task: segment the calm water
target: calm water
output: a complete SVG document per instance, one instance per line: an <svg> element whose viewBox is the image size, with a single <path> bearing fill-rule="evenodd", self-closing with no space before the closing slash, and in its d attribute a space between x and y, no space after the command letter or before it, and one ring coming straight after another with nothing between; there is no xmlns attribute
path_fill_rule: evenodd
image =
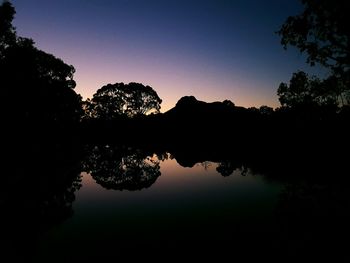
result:
<svg viewBox="0 0 350 263"><path fill-rule="evenodd" d="M115 253L116 257L127 254L132 257L150 250L158 253L176 251L176 255L201 253L206 253L206 249L230 248L232 252L237 243L249 241L255 243L264 242L268 236L275 233L274 215L279 196L283 188L281 184L266 181L263 176L251 174L249 170L245 171L243 176L241 170L237 169L229 176L224 177L216 170L219 164L210 162L199 163L190 168L181 167L175 159L168 159L159 162L161 174L151 186L136 191L106 189L97 183L89 173L82 173L82 187L76 193L76 198L73 204L74 215L59 226L48 232L42 241L39 259L46 261L52 260L52 255L56 255L55 259L62 262L71 259L77 259L89 255L97 258L110 256Z"/></svg>
<svg viewBox="0 0 350 263"><path fill-rule="evenodd" d="M80 156L74 149L48 145L38 149L27 147L29 154L22 154L25 158L6 163L11 169L3 179L0 199L3 215L0 219L1 234L1 254L25 262L80 262L95 261L100 262L128 260L159 260L163 261L191 259L198 261L210 259L214 261L265 259L279 261L308 259L312 261L318 258L341 262L345 258L349 258L346 240L350 231L349 226L350 210L347 177L337 173L332 174L315 172L312 166L304 170L293 169L290 173L287 166L277 164L277 170L255 158L253 162L249 159L239 159L239 155L229 157L198 151L193 152L181 151L174 154L155 153L119 146L88 146ZM207 157L214 161L197 162ZM253 168L243 164L248 162Z"/></svg>

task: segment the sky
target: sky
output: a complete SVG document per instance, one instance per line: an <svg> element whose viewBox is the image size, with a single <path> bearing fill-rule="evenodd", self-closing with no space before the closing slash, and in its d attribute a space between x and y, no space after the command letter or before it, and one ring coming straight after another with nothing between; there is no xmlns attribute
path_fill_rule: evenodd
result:
<svg viewBox="0 0 350 263"><path fill-rule="evenodd" d="M35 41L37 47L60 58L65 62L74 66L76 70L74 78L77 83L75 90L85 99L91 98L98 89L109 83L124 82L138 82L152 87L163 101L161 111L164 112L173 107L181 97L190 95L207 102L230 100L238 106L248 107L266 105L273 107L280 106L276 92L280 82L288 82L295 71L304 70L312 74L318 69L309 67L305 62L305 58L298 50L291 48L284 50L280 43L280 38L276 33L288 16L300 13L302 7L298 0L180 0L11 0L17 12L14 22L18 35L31 38Z"/></svg>

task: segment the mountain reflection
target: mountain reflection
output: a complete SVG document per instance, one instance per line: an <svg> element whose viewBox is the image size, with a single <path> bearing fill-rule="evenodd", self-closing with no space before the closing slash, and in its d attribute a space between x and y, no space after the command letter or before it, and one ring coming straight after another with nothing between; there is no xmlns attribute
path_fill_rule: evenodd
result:
<svg viewBox="0 0 350 263"><path fill-rule="evenodd" d="M219 163L217 169L216 167L216 171L225 177L232 175L235 170L239 170L241 175L244 176L246 175L248 170L245 167L238 163L231 160L227 160Z"/></svg>
<svg viewBox="0 0 350 263"><path fill-rule="evenodd" d="M134 149L126 147L103 145L96 146L91 147L88 151L87 157L84 162L84 170L92 176L98 184L107 189L135 191L150 187L157 179L161 175L160 168L160 162L159 157L155 154L150 154L140 149Z"/></svg>
<svg viewBox="0 0 350 263"><path fill-rule="evenodd" d="M293 162L298 159L286 160L260 154L247 156L243 151L191 148L162 149L150 147L104 144L84 145L77 142L56 141L35 143L15 143L2 148L4 161L0 199L3 215L0 219L2 249L22 261L42 252L39 246L58 224L64 231L67 219L73 216L73 206L79 216L73 217L71 222L76 220L75 228L84 230L84 224L93 218L84 218L83 209L92 210L97 223L87 227L91 232L85 233L92 241L101 240L100 232L106 227L105 233L115 233L132 242L138 239L144 241L140 255L153 248L160 248L170 253L175 246L179 251L179 255L194 244L202 250L216 252L229 251L234 246L248 254L250 247L245 245L250 239L259 241L254 248L261 252L276 249L276 257L283 256L290 258L309 255L311 259L319 251L338 251L340 256L346 249L347 242L342 242L349 234L350 202L348 192L348 165L337 158L323 163L322 169L316 169L313 162ZM174 183L166 189L131 195L121 192L107 196L114 199L105 209L89 206L91 199L81 206L81 194L75 203L76 192L82 185L80 172L89 172L94 180L105 189L136 191L151 188L161 174L161 166L165 181L169 178L169 167L174 170L174 176L190 177L189 185L178 192ZM130 204L129 199L158 215L158 222L152 213L148 214L141 211L130 211L120 203ZM105 240L120 248L119 253L130 253L129 243L114 240L115 234ZM65 242L57 243L50 247L56 254L75 253L64 251ZM115 227L116 219L123 223L123 230ZM135 213L142 219L136 224L132 219ZM216 246L212 241L219 238L225 241ZM169 159L175 159L174 166L167 166ZM77 235L76 244L85 244ZM177 222L169 226L161 222ZM151 228L143 227L151 221ZM72 229L68 227L65 233L70 233ZM220 176L229 177L222 181ZM102 217L104 224L98 224ZM108 214L112 219L103 218ZM107 191L101 189L102 196ZM77 252L76 259L82 255ZM273 189L278 183L278 190ZM163 241L167 239L167 247Z"/></svg>
<svg viewBox="0 0 350 263"><path fill-rule="evenodd" d="M86 156L83 162L83 171L89 173L96 182L106 189L135 191L145 189L151 187L156 181L161 174L160 169L160 163L168 158L175 159L180 166L185 167L192 167L197 164L202 165L206 171L209 166L215 165L218 173L224 177L229 176L235 171L239 171L241 175L246 175L247 171L243 163L235 159L227 159L225 152L218 158L213 158L209 155L205 155L200 158L196 155L192 155L182 154L182 152L178 152L174 155L163 150L156 153L156 149L151 148L131 147L116 144L112 145L106 144L98 144L96 145L90 145L86 147Z"/></svg>

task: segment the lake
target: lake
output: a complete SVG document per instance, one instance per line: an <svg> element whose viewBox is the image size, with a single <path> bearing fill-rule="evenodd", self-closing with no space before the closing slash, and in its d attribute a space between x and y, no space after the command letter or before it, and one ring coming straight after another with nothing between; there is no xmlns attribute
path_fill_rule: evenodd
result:
<svg viewBox="0 0 350 263"><path fill-rule="evenodd" d="M92 146L83 159L79 174L63 188L44 200L40 200L40 207L26 226L21 219L19 225L24 225L18 235L35 236L35 238L26 238L28 258L33 258L33 262L77 262L89 260L148 259L163 260L191 258L204 260L210 258L221 261L230 258L242 258L249 259L266 258L271 260L307 258L312 259L317 256L330 256L323 248L327 247L331 254L344 258L344 243L339 242L341 235L348 233L348 199L340 200L348 194L341 185L297 178L277 178L268 174L259 173L249 167L245 167L231 158L219 161L188 162L169 153L155 154L132 148L105 146ZM15 240L14 244L18 249L22 244ZM28 231L34 224L38 231ZM31 205L29 215L34 212ZM72 171L71 164L66 171ZM73 174L80 170L74 170Z"/></svg>

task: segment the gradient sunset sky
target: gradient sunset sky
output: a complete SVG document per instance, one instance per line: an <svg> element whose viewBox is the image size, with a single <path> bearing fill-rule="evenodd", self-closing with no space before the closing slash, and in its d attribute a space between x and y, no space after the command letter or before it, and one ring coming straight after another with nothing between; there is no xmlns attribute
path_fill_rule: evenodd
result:
<svg viewBox="0 0 350 263"><path fill-rule="evenodd" d="M280 37L275 33L288 16L297 14L303 9L298 0L244 0L240 1L214 0L100 0L11 0L17 12L14 24L17 28L18 35L33 38L37 47L62 59L76 68L75 79L77 83L76 92L82 95L84 99L91 97L97 89L108 83L123 82L139 82L154 88L163 100L162 107L163 112L173 107L182 96L191 95L208 102L230 99L237 105L245 107L267 105L274 107L279 106L276 91L280 82L288 82L293 72L299 69L312 73L317 70L305 65L305 58L295 49L284 50L280 44Z"/></svg>

